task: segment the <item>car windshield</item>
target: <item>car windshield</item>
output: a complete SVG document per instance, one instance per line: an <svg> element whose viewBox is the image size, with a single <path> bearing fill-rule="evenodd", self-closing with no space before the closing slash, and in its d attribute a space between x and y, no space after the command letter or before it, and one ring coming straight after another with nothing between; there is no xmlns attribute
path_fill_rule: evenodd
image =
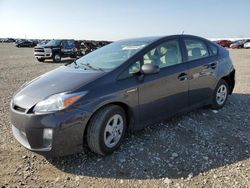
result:
<svg viewBox="0 0 250 188"><path fill-rule="evenodd" d="M56 46L60 45L61 40L51 40L45 45L48 46Z"/></svg>
<svg viewBox="0 0 250 188"><path fill-rule="evenodd" d="M69 66L73 66L76 68L83 68L100 69L109 71L117 67L123 63L140 50L147 45L151 41L117 41L119 42L114 42L110 44L96 50L86 55L79 59L75 62L69 65Z"/></svg>

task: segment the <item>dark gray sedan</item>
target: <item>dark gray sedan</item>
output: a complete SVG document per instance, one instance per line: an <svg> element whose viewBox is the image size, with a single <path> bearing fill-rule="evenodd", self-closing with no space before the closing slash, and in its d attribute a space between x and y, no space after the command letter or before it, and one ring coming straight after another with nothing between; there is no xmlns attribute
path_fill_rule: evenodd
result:
<svg viewBox="0 0 250 188"><path fill-rule="evenodd" d="M74 153L82 149L85 142L93 152L103 155L109 154L119 147L128 130L136 131L142 129L147 125L160 121L178 113L182 113L205 105L209 105L216 110L222 108L226 102L228 95L232 93L235 82L235 71L227 50L203 38L187 35L176 35L172 36L139 38L117 41L99 49L83 57L76 61L51 71L23 85L11 100L11 120L13 133L15 137L24 147L47 156L59 156Z"/></svg>

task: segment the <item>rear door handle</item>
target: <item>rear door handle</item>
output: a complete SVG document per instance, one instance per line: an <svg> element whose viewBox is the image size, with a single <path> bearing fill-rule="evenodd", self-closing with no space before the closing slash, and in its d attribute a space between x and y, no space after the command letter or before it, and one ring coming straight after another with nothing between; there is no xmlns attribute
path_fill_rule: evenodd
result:
<svg viewBox="0 0 250 188"><path fill-rule="evenodd" d="M203 66L205 69L210 69L208 68L215 69L217 65L217 62L212 62L214 63L207 64Z"/></svg>
<svg viewBox="0 0 250 188"><path fill-rule="evenodd" d="M217 65L217 62L214 62L210 64L210 67L213 69L215 69Z"/></svg>
<svg viewBox="0 0 250 188"><path fill-rule="evenodd" d="M184 73L179 74L178 78L180 81L184 81L187 80L187 73L183 72Z"/></svg>

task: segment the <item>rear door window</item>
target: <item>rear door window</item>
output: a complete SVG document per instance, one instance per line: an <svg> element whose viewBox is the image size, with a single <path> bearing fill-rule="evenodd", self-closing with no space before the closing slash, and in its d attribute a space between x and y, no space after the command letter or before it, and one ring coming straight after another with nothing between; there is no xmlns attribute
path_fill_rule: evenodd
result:
<svg viewBox="0 0 250 188"><path fill-rule="evenodd" d="M186 48L188 61L191 61L204 58L209 56L209 53L205 42L201 40L197 39L192 39L186 38L188 39L184 39L185 46Z"/></svg>

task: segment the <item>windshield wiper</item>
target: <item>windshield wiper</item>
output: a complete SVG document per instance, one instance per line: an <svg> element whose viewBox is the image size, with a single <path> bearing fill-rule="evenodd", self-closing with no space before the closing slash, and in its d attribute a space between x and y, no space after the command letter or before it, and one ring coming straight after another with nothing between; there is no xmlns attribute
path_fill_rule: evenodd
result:
<svg viewBox="0 0 250 188"><path fill-rule="evenodd" d="M99 67L94 67L88 63L80 63L80 64L85 66L93 70L98 70L104 72L105 72L104 69L103 69Z"/></svg>
<svg viewBox="0 0 250 188"><path fill-rule="evenodd" d="M75 64L75 68L79 68L78 63L77 65L76 60L72 61L74 62L69 62L64 65L67 66L73 63Z"/></svg>

